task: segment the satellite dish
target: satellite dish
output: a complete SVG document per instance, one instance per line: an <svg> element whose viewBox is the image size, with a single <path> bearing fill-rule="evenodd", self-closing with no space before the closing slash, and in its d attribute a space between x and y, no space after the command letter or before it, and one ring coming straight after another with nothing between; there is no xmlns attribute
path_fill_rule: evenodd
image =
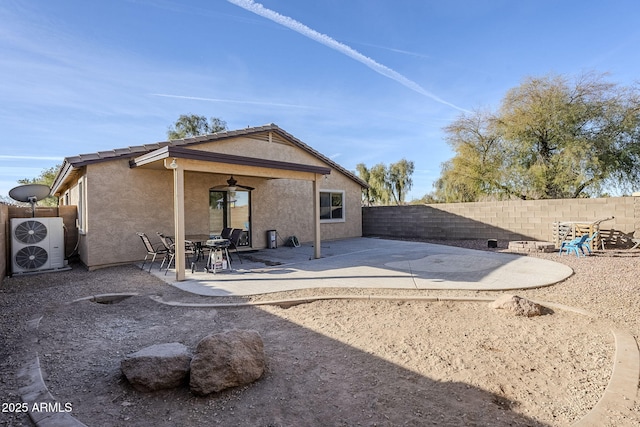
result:
<svg viewBox="0 0 640 427"><path fill-rule="evenodd" d="M35 205L38 200L42 200L50 195L50 188L46 185L40 184L26 184L14 188L9 191L9 196L13 199L17 201L23 202L27 202L31 203L32 207L32 214L35 218Z"/></svg>

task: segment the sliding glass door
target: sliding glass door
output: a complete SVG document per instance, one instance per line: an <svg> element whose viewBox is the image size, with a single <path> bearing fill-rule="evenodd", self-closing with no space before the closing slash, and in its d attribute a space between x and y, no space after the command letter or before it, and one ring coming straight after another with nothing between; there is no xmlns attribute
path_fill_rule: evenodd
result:
<svg viewBox="0 0 640 427"><path fill-rule="evenodd" d="M242 229L243 232L238 246L251 246L251 235L250 231L251 213L251 195L250 191L239 190L233 191L210 190L209 201L210 235L219 235L223 228L228 228Z"/></svg>

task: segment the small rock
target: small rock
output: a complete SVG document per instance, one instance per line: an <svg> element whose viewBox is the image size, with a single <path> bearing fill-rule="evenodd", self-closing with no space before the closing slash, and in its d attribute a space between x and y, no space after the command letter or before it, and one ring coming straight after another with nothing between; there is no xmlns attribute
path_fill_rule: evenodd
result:
<svg viewBox="0 0 640 427"><path fill-rule="evenodd" d="M544 313L544 307L527 299L519 297L520 296L506 294L500 297L491 303L490 302L490 307L496 309L503 309L512 312L517 316L523 316L528 317L539 316Z"/></svg>
<svg viewBox="0 0 640 427"><path fill-rule="evenodd" d="M188 376L191 359L191 355L187 347L179 343L167 343L148 347L127 356L121 362L121 370L133 387L137 390L146 392L177 387L183 384Z"/></svg>
<svg viewBox="0 0 640 427"><path fill-rule="evenodd" d="M210 335L202 339L197 346L194 356L191 362L190 385L191 391L197 395L204 395L221 391L227 388L248 384L260 378L264 371L265 365L264 344L258 332L249 330L231 330L226 332Z"/></svg>

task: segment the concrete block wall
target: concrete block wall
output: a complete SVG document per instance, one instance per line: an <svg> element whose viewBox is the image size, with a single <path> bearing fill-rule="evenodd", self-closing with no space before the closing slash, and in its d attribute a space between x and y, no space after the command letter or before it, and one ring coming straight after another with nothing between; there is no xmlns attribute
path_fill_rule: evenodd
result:
<svg viewBox="0 0 640 427"><path fill-rule="evenodd" d="M600 227L608 244L625 244L624 236L640 229L640 197L631 197L580 199L541 200L523 201L519 200L488 202L370 207L363 207L363 236L383 236L405 238L442 239L484 239L553 241L553 222L576 221L588 223L614 216L613 220L602 222Z"/></svg>

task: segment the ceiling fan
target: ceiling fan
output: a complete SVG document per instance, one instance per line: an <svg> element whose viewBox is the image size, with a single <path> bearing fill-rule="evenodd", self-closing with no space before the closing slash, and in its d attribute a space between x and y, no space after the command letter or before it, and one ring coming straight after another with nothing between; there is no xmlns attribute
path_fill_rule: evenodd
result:
<svg viewBox="0 0 640 427"><path fill-rule="evenodd" d="M226 181L228 185L220 185L212 187L211 190L221 190L225 191L234 192L238 190L238 189L242 190L246 190L250 191L255 189L252 187L237 184L237 182L234 178L232 174L229 179Z"/></svg>

